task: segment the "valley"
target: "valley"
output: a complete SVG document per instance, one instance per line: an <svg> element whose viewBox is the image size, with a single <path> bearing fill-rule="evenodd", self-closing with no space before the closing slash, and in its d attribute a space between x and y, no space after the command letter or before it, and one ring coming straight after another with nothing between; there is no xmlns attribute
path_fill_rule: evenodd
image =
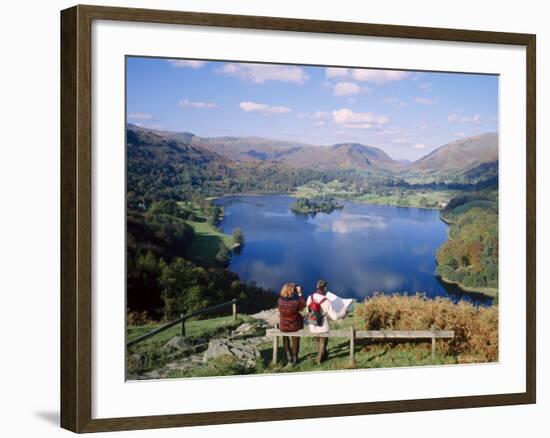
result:
<svg viewBox="0 0 550 438"><path fill-rule="evenodd" d="M484 134L448 143L415 162L395 161L380 148L352 143L319 146L251 137L225 137L203 138L190 133L153 130L129 124L127 130L128 302L130 312L147 312L151 321L170 317L238 296L251 311L273 306L273 283L235 272L237 260L246 260L255 248L254 234L244 229L243 245L235 246L231 234L247 222L237 203L233 208L235 196L255 194L248 202L272 202L261 196L290 195L295 199L275 215L304 214L305 225L318 215L336 220L340 214L343 220L330 225L336 230L367 224L381 213L352 206L351 202L366 205L436 210L449 226L450 239L439 241L426 260L429 275L419 283L410 282L411 292L440 290L437 294L474 292L496 297L498 272L498 229L495 225L498 212L494 207L498 201L498 134ZM242 223L234 222L224 215L227 211L241 218ZM348 293L359 296L366 294L369 290L349 289ZM411 242L411 254L421 249L420 243ZM355 210L362 211L357 218L348 215ZM371 223L376 227L383 226L379 218ZM387 210L388 218L399 213ZM254 210L249 214L256 215L261 212ZM411 269L410 279L416 278ZM262 251L269 251L264 243ZM409 263L414 268L413 257Z"/></svg>

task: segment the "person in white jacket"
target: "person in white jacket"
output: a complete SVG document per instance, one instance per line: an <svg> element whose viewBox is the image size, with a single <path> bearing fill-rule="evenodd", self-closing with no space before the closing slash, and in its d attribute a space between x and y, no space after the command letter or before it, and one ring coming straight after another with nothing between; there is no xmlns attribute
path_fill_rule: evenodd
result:
<svg viewBox="0 0 550 438"><path fill-rule="evenodd" d="M335 311L330 301L325 296L328 284L325 280L319 280L317 283L317 290L308 297L306 305L307 305L308 309L313 301L320 304L322 319L321 325L309 324L310 333L326 333L330 331L329 320L337 320L345 316L346 312L346 308L342 308L339 312ZM328 337L316 337L318 355L317 360L318 365L329 357L327 347L328 341Z"/></svg>

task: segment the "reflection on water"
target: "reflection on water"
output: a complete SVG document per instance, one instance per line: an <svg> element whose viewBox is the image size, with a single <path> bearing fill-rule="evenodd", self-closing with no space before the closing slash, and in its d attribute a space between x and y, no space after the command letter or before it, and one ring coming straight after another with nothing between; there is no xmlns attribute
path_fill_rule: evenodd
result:
<svg viewBox="0 0 550 438"><path fill-rule="evenodd" d="M335 233L343 234L367 230L373 228L380 230L387 228L387 222L383 217L371 215L350 214L342 211L326 214L319 214L309 220L312 223L316 226L318 231L329 231ZM336 215L333 213L339 213Z"/></svg>
<svg viewBox="0 0 550 438"><path fill-rule="evenodd" d="M440 220L435 210L368 205L343 201L344 209L312 216L294 214L289 210L294 198L282 195L264 196L238 196L221 198L215 202L224 206L226 214L220 226L227 234L237 227L243 230L246 242L239 254L235 254L231 261L230 269L239 274L242 279L276 291L286 282L291 281L303 285L306 291L312 291L318 278L327 278L330 290L340 295L362 299L376 292L393 293L424 293L430 297L445 296L455 300L466 299L477 304L491 304L491 299L475 294L466 294L456 286L442 284L435 275L435 256L437 249L447 238L447 225Z"/></svg>

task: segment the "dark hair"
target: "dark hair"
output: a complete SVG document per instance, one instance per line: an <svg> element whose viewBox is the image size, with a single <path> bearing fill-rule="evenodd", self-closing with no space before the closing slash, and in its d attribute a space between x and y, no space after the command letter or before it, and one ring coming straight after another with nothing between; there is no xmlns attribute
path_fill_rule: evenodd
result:
<svg viewBox="0 0 550 438"><path fill-rule="evenodd" d="M325 290L327 287L327 281L322 279L321 279L317 281L317 289L320 290Z"/></svg>

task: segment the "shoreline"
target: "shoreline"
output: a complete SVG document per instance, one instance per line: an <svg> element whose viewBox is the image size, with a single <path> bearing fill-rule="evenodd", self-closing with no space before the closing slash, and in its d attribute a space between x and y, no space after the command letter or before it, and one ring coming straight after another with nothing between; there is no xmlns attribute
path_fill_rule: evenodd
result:
<svg viewBox="0 0 550 438"><path fill-rule="evenodd" d="M354 202L361 204L367 205L382 206L388 206L402 208L412 208L426 210L432 210L441 211L440 207L431 207L408 205L400 205L396 203L382 203L370 202L358 199L352 199L335 195L334 194L334 199L345 201ZM215 201L215 200L229 197L246 196L288 196L294 198L300 197L297 192L274 192L266 193L250 192L248 193L243 193L225 194L216 196L206 197L205 199L208 201ZM312 197L307 199L313 199ZM442 220L446 223L448 222Z"/></svg>
<svg viewBox="0 0 550 438"><path fill-rule="evenodd" d="M457 223L456 222L446 219L445 217L440 214L439 213L439 217L441 221L450 226L451 226Z"/></svg>
<svg viewBox="0 0 550 438"><path fill-rule="evenodd" d="M453 281L442 276L438 275L439 279L446 284L450 284L458 286L462 290L466 293L477 294L485 296L493 299L498 298L498 288L480 288L468 287L457 281Z"/></svg>

